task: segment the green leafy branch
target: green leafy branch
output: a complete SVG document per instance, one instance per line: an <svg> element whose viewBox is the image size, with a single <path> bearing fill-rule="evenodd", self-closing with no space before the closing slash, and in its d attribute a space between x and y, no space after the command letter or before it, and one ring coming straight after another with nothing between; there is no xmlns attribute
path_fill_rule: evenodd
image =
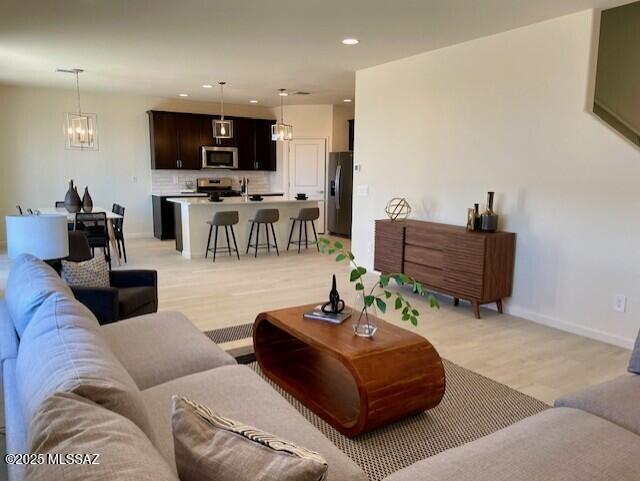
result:
<svg viewBox="0 0 640 481"><path fill-rule="evenodd" d="M367 269L357 264L353 253L345 248L341 241L332 241L326 238L319 238L317 243L321 252L330 255L335 255L336 262L349 262L352 268L350 275L350 282L355 283L355 290L363 293L364 309L375 305L384 314L387 309L387 302L393 302L394 310L402 310L402 321L409 321L417 327L420 312L412 306L409 300L398 291L388 290L392 279L398 287L410 286L414 293L427 298L432 309L440 307L436 298L430 293L426 291L422 284L407 275L400 273L382 274L368 292L364 283L364 279Z"/></svg>

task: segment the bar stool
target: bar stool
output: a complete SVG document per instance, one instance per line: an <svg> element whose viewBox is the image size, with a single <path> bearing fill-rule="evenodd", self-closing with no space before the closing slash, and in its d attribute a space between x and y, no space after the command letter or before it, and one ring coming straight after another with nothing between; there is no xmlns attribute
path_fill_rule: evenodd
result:
<svg viewBox="0 0 640 481"><path fill-rule="evenodd" d="M287 246L288 251L290 244L298 244L298 252L299 254L302 242L302 227L304 222L305 244L305 248L308 248L308 239L307 222L311 222L312 227L317 249L319 252L319 247L317 243L318 240L316 231L314 221L319 219L320 214L319 208L302 208L299 212L298 216L289 218L293 221ZM296 222L300 222L299 227L299 235L298 241L291 241L292 237L296 223Z"/></svg>
<svg viewBox="0 0 640 481"><path fill-rule="evenodd" d="M257 257L258 247L265 247L269 253L271 246L275 247L278 257L279 253L277 242L277 239L273 224L279 221L279 209L261 209L256 212L255 218L250 220L251 224L252 222L246 252L248 254L250 247L255 247L255 253L254 257ZM260 225L265 224L267 244L259 244L259 239ZM254 228L257 224L255 244L251 243ZM269 226L273 235L274 245L270 244Z"/></svg>
<svg viewBox="0 0 640 481"><path fill-rule="evenodd" d="M217 244L219 227L224 226L225 230L227 245L226 249L231 257L233 251L237 254L238 261L240 260L239 253L237 246L233 225L239 224L239 215L238 211L224 211L222 212L216 212L212 220L207 222L210 226L205 257L207 257L209 251L213 252L213 262L215 262L216 254L218 249ZM214 245L213 249L210 249L210 244L212 232L214 225L215 227L215 232ZM234 244L234 248L230 247L229 230L230 228ZM224 246L220 248L224 251Z"/></svg>

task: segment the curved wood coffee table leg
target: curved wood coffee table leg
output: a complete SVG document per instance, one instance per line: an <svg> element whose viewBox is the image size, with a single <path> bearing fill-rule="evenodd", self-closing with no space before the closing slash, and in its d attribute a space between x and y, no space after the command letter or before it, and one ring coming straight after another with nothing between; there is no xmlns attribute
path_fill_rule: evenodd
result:
<svg viewBox="0 0 640 481"><path fill-rule="evenodd" d="M255 321L253 335L255 353L263 373L269 378L308 407L340 432L348 436L355 436L400 419L433 408L439 404L445 392L445 373L441 358L433 346L424 338L413 333L380 321L377 337L372 340L355 337L348 322L335 326L307 320L299 321L293 316L288 323L283 310L260 314Z"/></svg>

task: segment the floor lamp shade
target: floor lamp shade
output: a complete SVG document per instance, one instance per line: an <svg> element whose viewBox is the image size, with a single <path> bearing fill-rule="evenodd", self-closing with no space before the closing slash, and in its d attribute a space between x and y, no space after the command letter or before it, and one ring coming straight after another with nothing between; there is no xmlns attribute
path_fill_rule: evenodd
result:
<svg viewBox="0 0 640 481"><path fill-rule="evenodd" d="M61 259L67 257L69 252L67 218L63 215L11 215L6 217L7 245L9 258L14 259L20 255L26 253L31 254L43 260Z"/></svg>

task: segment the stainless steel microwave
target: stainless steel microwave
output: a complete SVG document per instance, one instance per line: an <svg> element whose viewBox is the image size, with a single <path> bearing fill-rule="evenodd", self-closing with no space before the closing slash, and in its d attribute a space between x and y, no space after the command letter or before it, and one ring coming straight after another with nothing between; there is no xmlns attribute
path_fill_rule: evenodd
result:
<svg viewBox="0 0 640 481"><path fill-rule="evenodd" d="M235 147L202 146L202 169L238 169L238 149Z"/></svg>

